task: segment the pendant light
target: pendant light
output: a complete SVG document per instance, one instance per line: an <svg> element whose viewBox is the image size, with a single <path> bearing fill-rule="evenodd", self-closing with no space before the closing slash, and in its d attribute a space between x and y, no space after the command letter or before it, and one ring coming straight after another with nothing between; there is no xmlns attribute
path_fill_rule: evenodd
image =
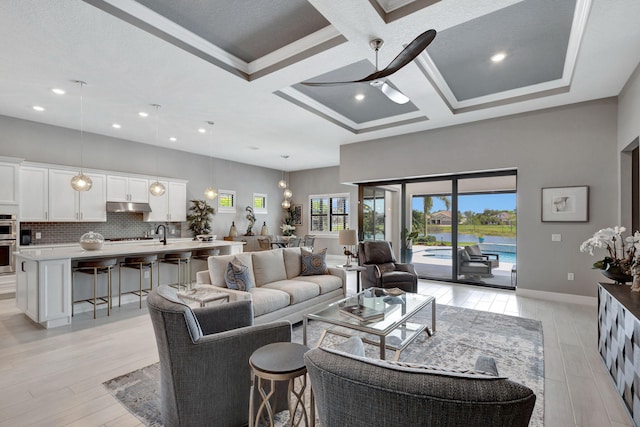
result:
<svg viewBox="0 0 640 427"><path fill-rule="evenodd" d="M281 204L282 208L285 209L289 209L291 205L290 198L291 200L292 195L292 191L289 189L287 184L284 178L284 169L283 172L283 179L279 181L278 185L280 189L281 188L285 188L284 189L283 193L284 199ZM289 155L281 155L281 157L285 160L289 158Z"/></svg>
<svg viewBox="0 0 640 427"><path fill-rule="evenodd" d="M91 178L83 173L83 157L84 153L83 146L83 102L82 89L86 82L77 80L72 81L80 86L80 172L76 175L72 177L71 181L71 185L74 190L79 191L86 191L90 190L92 186L92 182Z"/></svg>
<svg viewBox="0 0 640 427"><path fill-rule="evenodd" d="M209 162L210 164L209 173L209 177L211 184L213 181L213 151L214 153L213 146L213 133L211 130L211 135L210 139L211 139L210 149L211 149ZM206 198L212 200L216 198L218 194L216 188L210 186L205 189L204 194ZM211 126L215 125L213 121L206 121Z"/></svg>
<svg viewBox="0 0 640 427"><path fill-rule="evenodd" d="M165 193L166 189L164 185L160 183L157 175L156 181L151 184L149 188L150 194L157 197L161 196ZM161 106L158 104L152 104L150 105L156 109L155 139L156 145L158 141L158 110ZM158 153L156 149L156 175L158 172Z"/></svg>

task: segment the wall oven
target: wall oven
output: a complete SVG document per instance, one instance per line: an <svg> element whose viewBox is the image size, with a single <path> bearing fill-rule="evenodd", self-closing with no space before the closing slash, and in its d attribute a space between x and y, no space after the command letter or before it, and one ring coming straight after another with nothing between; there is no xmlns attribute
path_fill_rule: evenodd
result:
<svg viewBox="0 0 640 427"><path fill-rule="evenodd" d="M16 249L16 220L15 215L4 214L0 214L0 274L14 273L15 271L14 255L13 254Z"/></svg>

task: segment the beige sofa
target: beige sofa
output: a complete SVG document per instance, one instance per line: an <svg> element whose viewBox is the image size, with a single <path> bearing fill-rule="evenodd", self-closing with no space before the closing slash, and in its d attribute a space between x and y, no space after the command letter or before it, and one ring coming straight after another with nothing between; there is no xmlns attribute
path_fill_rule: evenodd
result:
<svg viewBox="0 0 640 427"><path fill-rule="evenodd" d="M303 315L319 304L332 302L345 297L346 276L344 270L337 268L328 268L329 274L301 276L301 251L299 247L255 252L248 252L232 255L212 256L208 258L208 270L196 272L197 285L213 285L230 294L230 301L239 300L252 300L255 322L262 323L283 319L296 323L303 319ZM230 289L225 284L225 273L227 266L236 256L243 265L249 267L249 274L256 286L246 291Z"/></svg>

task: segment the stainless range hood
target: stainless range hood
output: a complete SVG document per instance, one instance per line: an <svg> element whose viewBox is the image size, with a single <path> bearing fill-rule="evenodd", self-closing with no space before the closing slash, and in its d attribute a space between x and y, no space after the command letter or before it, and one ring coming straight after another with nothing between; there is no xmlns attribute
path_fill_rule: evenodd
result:
<svg viewBox="0 0 640 427"><path fill-rule="evenodd" d="M152 212L150 205L147 203L121 202L106 202L106 211L109 212Z"/></svg>

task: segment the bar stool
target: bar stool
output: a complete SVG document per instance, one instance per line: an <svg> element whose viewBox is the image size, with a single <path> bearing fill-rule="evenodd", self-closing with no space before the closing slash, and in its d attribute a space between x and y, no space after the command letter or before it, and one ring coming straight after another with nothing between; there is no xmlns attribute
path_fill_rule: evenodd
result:
<svg viewBox="0 0 640 427"><path fill-rule="evenodd" d="M111 269L117 265L117 258L109 258L87 261L80 261L72 271L72 317L74 314L74 302L88 302L93 304L93 318L96 319L96 306L99 304L107 304L107 315L110 316L111 300ZM75 301L74 296L74 273L76 272L93 275L93 298L86 299ZM107 295L98 297L97 294L97 279L100 274L107 274Z"/></svg>
<svg viewBox="0 0 640 427"><path fill-rule="evenodd" d="M179 290L182 284L188 289L190 287L191 279L191 263L192 251L183 251L185 252L166 253L163 258L158 261L158 282L160 285L160 267L161 263L165 263L177 265L178 269L178 280L176 284L172 284L169 286L177 287Z"/></svg>
<svg viewBox="0 0 640 427"><path fill-rule="evenodd" d="M142 296L153 289L153 267L157 261L157 255L147 255L149 256L133 257L126 257L119 265L119 308L121 305L121 299L123 294L122 290L122 269L124 268L139 269L139 289L134 291L128 291L123 293L125 294L132 293L139 296L139 307L142 308ZM150 273L149 286L148 288L143 289L143 272L148 269Z"/></svg>
<svg viewBox="0 0 640 427"><path fill-rule="evenodd" d="M196 250L192 252L192 259L207 261L209 256L215 256L220 254L220 249L216 248L210 248L208 249L202 249Z"/></svg>

